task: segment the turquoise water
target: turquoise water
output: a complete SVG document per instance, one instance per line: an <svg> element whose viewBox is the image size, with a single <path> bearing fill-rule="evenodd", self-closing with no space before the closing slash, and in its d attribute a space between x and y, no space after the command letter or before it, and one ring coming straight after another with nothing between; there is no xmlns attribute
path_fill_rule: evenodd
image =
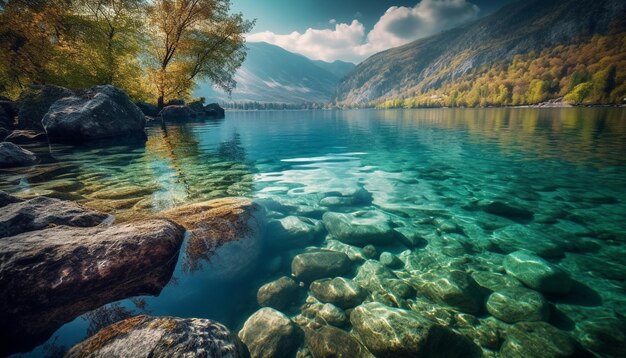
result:
<svg viewBox="0 0 626 358"><path fill-rule="evenodd" d="M423 244L410 248L401 244L376 245L376 253L389 252L403 260L392 272L403 281L428 280L424 275L457 268L477 278L484 273L505 274L502 263L506 253L527 248L570 274L576 285L569 295L545 295L550 305L550 324L571 334L587 348L600 355L620 356L625 346L623 330L609 329L604 333L601 322L626 322L626 109L592 108L560 109L475 109L229 112L223 121L148 127L148 142L103 148L29 147L44 157L45 163L36 168L0 172L0 188L24 197L44 195L75 200L87 206L115 214L120 222L143 217L180 204L228 196L251 196L267 208L268 225L291 215L320 221L324 212L337 212L385 223L408 236L421 238ZM172 280L158 297L141 297L117 302L65 324L47 342L29 355L44 355L75 343L105 323L137 313L216 319L236 332L258 307L255 296L260 286L281 276L290 276L291 259L311 246L362 254L361 246L347 247L322 230L316 238L299 246L266 248L258 259L240 264L248 269L226 279L219 268L241 259L226 248L198 270L188 271L180 261ZM417 294L388 302L374 294L367 298L409 309L445 309L460 313L454 306L421 295ZM482 209L481 203L494 201L524 210L524 216L498 215ZM287 313L300 324L316 326L298 306ZM491 319L485 310L473 314L480 320ZM450 326L471 338L471 329ZM498 348L482 346L487 354L495 353ZM355 271L363 263L357 259Z"/></svg>

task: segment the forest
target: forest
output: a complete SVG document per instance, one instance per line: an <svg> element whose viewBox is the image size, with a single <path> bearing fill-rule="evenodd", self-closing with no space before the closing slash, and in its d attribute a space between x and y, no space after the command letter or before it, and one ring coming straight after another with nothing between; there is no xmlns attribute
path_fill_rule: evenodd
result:
<svg viewBox="0 0 626 358"><path fill-rule="evenodd" d="M412 97L388 99L372 104L380 108L458 107L473 107L534 105L550 100L561 99L567 103L579 105L583 104L622 104L626 96L626 31L619 31L605 35L596 35L586 40L572 44L556 46L539 51L515 55L511 61L503 61L473 70L452 81L444 83L438 87L424 91L416 90Z"/></svg>
<svg viewBox="0 0 626 358"><path fill-rule="evenodd" d="M228 92L235 87L234 74L245 58L245 35L255 22L244 19L242 14L230 14L230 0L190 0L184 1L154 0L5 0L0 2L0 95L13 99L17 98L22 90L32 84L53 84L71 89L86 88L96 85L111 84L122 89L137 101L148 101L162 105L172 99L189 98L197 80L207 80Z"/></svg>

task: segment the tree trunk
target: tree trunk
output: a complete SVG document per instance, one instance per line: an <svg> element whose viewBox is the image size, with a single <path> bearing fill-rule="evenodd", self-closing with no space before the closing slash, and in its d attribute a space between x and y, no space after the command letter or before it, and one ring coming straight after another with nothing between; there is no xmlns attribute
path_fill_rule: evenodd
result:
<svg viewBox="0 0 626 358"><path fill-rule="evenodd" d="M158 99L158 103L157 104L159 109L162 109L164 106L164 97L163 95L159 95Z"/></svg>

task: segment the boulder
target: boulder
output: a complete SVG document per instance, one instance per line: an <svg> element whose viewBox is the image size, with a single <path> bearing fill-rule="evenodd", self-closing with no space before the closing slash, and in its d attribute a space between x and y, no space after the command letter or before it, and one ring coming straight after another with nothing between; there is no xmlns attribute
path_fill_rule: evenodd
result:
<svg viewBox="0 0 626 358"><path fill-rule="evenodd" d="M100 224L109 218L109 215L86 209L80 205L73 202L45 197L37 197L29 200L14 202L3 207L0 213L0 238L17 235L25 232L39 230L54 226L62 225L80 227L90 227Z"/></svg>
<svg viewBox="0 0 626 358"><path fill-rule="evenodd" d="M0 208L2 208L10 204L25 201L22 199L14 196L7 193L3 191L0 191Z"/></svg>
<svg viewBox="0 0 626 358"><path fill-rule="evenodd" d="M417 287L418 290L423 292L430 298L439 303L446 304L463 312L475 314L482 310L484 299L484 294L481 288L469 274L459 270L443 270L426 273L420 276L420 283Z"/></svg>
<svg viewBox="0 0 626 358"><path fill-rule="evenodd" d="M117 137L144 136L145 116L123 91L111 85L97 86L73 96L61 99L52 104L42 120L43 126L51 142L60 142L79 143L92 141L98 139Z"/></svg>
<svg viewBox="0 0 626 358"><path fill-rule="evenodd" d="M592 355L585 351L576 340L575 340L568 334L544 322L520 322L510 327L506 332L506 339L500 350L500 355L505 358L516 358L537 357L554 358L577 357L592 357Z"/></svg>
<svg viewBox="0 0 626 358"><path fill-rule="evenodd" d="M507 203L496 201L481 204L481 209L486 212L495 215L507 218L513 220L532 220L534 216L533 212L523 208L519 208L511 205Z"/></svg>
<svg viewBox="0 0 626 358"><path fill-rule="evenodd" d="M344 310L330 303L327 303L322 305L321 309L315 314L322 323L329 325L333 325L339 327L346 325L348 322L348 318L346 315Z"/></svg>
<svg viewBox="0 0 626 358"><path fill-rule="evenodd" d="M248 352L236 334L230 332L227 327L217 322L207 319L192 318L158 317L139 315L113 324L101 330L96 334L71 348L65 358L92 357L105 357L109 358L136 357L140 358L163 357L219 357L242 358L248 357Z"/></svg>
<svg viewBox="0 0 626 358"><path fill-rule="evenodd" d="M362 247L368 244L377 245L388 245L393 243L399 233L392 228L391 221L384 215L378 212L371 211L348 214L332 212L328 212L323 215L323 221L326 228L331 235L338 240L348 244L360 246Z"/></svg>
<svg viewBox="0 0 626 358"><path fill-rule="evenodd" d="M18 110L17 106L14 101L8 100L0 100L0 126L10 129L14 127L15 123L15 117L17 116Z"/></svg>
<svg viewBox="0 0 626 358"><path fill-rule="evenodd" d="M111 302L137 295L157 295L170 279L177 260L184 233L183 228L167 220L152 220L121 225L86 228L59 226L0 239L0 319L3 323L0 328L0 354L28 350L46 340L58 327L84 313Z"/></svg>
<svg viewBox="0 0 626 358"><path fill-rule="evenodd" d="M285 310L297 303L300 292L300 286L291 278L284 276L276 280L263 285L257 292L257 301L261 307L271 307L280 310Z"/></svg>
<svg viewBox="0 0 626 358"><path fill-rule="evenodd" d="M403 266L403 262L395 255L389 252L382 252L379 258L380 263L389 268L393 269L397 269L402 267Z"/></svg>
<svg viewBox="0 0 626 358"><path fill-rule="evenodd" d="M261 241L265 228L265 213L261 206L246 198L230 197L181 206L162 212L158 216L172 220L186 228L188 232L188 236L185 254L185 269L195 271L203 267L203 263L210 264L215 278L231 279L246 274L255 269L254 263L258 260L261 250ZM221 255L213 255L220 248ZM237 261L231 258L238 257Z"/></svg>
<svg viewBox="0 0 626 358"><path fill-rule="evenodd" d="M271 220L267 225L267 236L271 246L281 248L287 248L304 247L310 244L323 233L324 227L321 221L304 217L288 216L277 220Z"/></svg>
<svg viewBox="0 0 626 358"><path fill-rule="evenodd" d="M298 326L282 313L271 308L262 308L249 317L239 333L239 338L246 344L252 358L260 358L289 357L294 356L303 340L303 332Z"/></svg>
<svg viewBox="0 0 626 358"><path fill-rule="evenodd" d="M175 122L184 122L189 121L194 113L188 106L182 105L168 105L159 112L159 116L161 116L164 121Z"/></svg>
<svg viewBox="0 0 626 358"><path fill-rule="evenodd" d="M145 102L135 102L135 104L141 111L145 116L153 117L157 117L159 114L159 107L156 105Z"/></svg>
<svg viewBox="0 0 626 358"><path fill-rule="evenodd" d="M486 308L489 313L495 317L507 323L514 323L522 321L546 321L549 316L549 306L547 301L541 293L522 287L504 289L493 293L489 297L486 304Z"/></svg>
<svg viewBox="0 0 626 358"><path fill-rule="evenodd" d="M368 260L360 267L354 280L358 284L371 292L375 292L386 297L390 295L401 298L407 298L415 294L413 288L397 277L392 271L375 260Z"/></svg>
<svg viewBox="0 0 626 358"><path fill-rule="evenodd" d="M365 298L367 293L357 284L354 281L340 277L330 279L325 279L317 280L311 283L310 289L314 297L322 302L331 303L345 309L354 307L360 304Z"/></svg>
<svg viewBox="0 0 626 358"><path fill-rule="evenodd" d="M4 108L0 106L0 128L4 129L5 130L9 130L13 128L14 126L14 117L11 116Z"/></svg>
<svg viewBox="0 0 626 358"><path fill-rule="evenodd" d="M22 148L13 143L7 142L0 142L0 168L9 168L27 166L35 165L39 162L39 158L35 154L28 150Z"/></svg>
<svg viewBox="0 0 626 358"><path fill-rule="evenodd" d="M31 129L40 131L44 130L42 120L51 107L57 100L75 95L71 90L62 87L51 85L32 85L22 92L17 102L19 108L18 113L17 128L24 129Z"/></svg>
<svg viewBox="0 0 626 358"><path fill-rule="evenodd" d="M36 131L28 130L15 130L5 137L4 141L11 142L15 144L25 144L37 142L47 142L47 137L45 133Z"/></svg>
<svg viewBox="0 0 626 358"><path fill-rule="evenodd" d="M330 326L324 326L318 330L305 329L305 335L307 344L314 358L372 358L374 357L360 341L351 334L341 329Z"/></svg>
<svg viewBox="0 0 626 358"><path fill-rule="evenodd" d="M470 340L456 333L449 329L431 322L416 312L389 307L377 302L372 302L358 306L352 311L350 318L353 328L370 352L379 357L480 357L480 351Z"/></svg>
<svg viewBox="0 0 626 358"><path fill-rule="evenodd" d="M569 292L572 285L572 281L569 275L563 270L528 251L522 250L511 253L506 256L503 262L504 267L507 273L516 278L529 287L543 293L547 293L564 294Z"/></svg>
<svg viewBox="0 0 626 358"><path fill-rule="evenodd" d="M307 282L322 278L340 276L349 272L351 268L351 263L347 255L341 252L329 251L314 252L299 254L292 261L292 274L299 280Z"/></svg>
<svg viewBox="0 0 626 358"><path fill-rule="evenodd" d="M217 103L209 103L211 104L207 104L204 108L205 115L215 119L221 119L225 118L225 110Z"/></svg>

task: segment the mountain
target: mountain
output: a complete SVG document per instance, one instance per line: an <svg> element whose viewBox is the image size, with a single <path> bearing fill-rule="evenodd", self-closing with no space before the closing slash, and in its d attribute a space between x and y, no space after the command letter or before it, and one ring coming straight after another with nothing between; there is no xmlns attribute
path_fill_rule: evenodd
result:
<svg viewBox="0 0 626 358"><path fill-rule="evenodd" d="M266 43L247 43L248 50L246 60L236 74L237 86L230 99L224 92L214 88L210 84L202 83L194 93L194 97L205 97L207 101L232 102L265 102L293 104L307 102L326 102L330 100L337 84L346 74L354 68L354 64L338 61L331 63L311 60L304 56L287 51L279 47Z"/></svg>
<svg viewBox="0 0 626 358"><path fill-rule="evenodd" d="M389 98L408 98L427 93L434 97L449 95L436 90L463 78L471 89L474 83L473 73L486 73L485 69L495 64L505 66L512 63L515 55L529 54L546 49L587 40L594 34L608 34L616 20L626 19L626 0L527 0L508 5L496 12L467 25L373 55L360 64L338 84L335 100L338 104L357 105L380 103ZM548 85L553 85L561 79L556 75ZM560 88L553 93L563 93ZM521 91L531 89L517 88ZM587 73L591 77L595 73Z"/></svg>

